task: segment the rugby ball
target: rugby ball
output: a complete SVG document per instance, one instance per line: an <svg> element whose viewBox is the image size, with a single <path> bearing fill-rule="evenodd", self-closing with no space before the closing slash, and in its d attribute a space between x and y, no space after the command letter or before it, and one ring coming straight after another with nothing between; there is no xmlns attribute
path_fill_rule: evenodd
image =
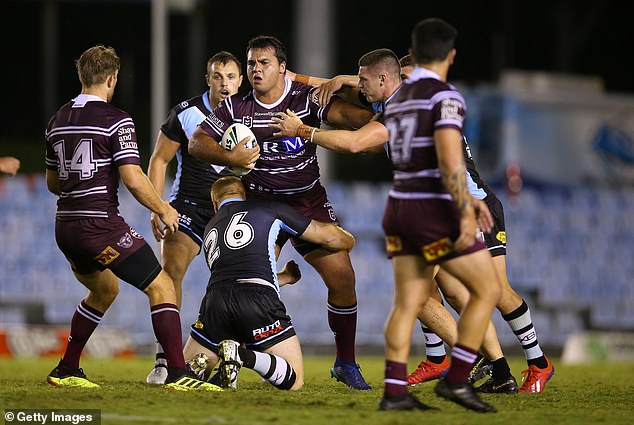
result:
<svg viewBox="0 0 634 425"><path fill-rule="evenodd" d="M230 151L246 137L250 137L249 141L246 144L246 148L252 148L256 146L257 142L254 134L249 127L240 123L234 123L227 128L221 139L221 146ZM242 176L248 174L251 170L251 169L240 167L226 167L233 174L237 176Z"/></svg>

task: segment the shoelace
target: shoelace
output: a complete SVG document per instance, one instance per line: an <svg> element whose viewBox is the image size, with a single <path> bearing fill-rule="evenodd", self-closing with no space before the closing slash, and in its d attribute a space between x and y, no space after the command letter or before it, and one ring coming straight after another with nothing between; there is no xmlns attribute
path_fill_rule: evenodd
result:
<svg viewBox="0 0 634 425"><path fill-rule="evenodd" d="M535 366L531 365L528 370L523 370L522 373L523 377L522 378L523 386L529 385L531 387L535 384L538 379L537 373L540 369Z"/></svg>

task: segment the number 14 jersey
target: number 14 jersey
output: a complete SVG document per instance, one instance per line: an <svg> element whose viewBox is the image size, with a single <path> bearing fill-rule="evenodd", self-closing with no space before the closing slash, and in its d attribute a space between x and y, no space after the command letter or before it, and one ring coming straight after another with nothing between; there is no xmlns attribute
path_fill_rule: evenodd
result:
<svg viewBox="0 0 634 425"><path fill-rule="evenodd" d="M119 175L117 167L126 164L140 165L135 128L132 118L125 112L113 106L97 96L82 94L63 106L50 120L45 133L46 143L46 154L45 163L47 168L58 172L61 193L58 201L57 220L70 220L86 218L110 218L118 216L118 197Z"/></svg>

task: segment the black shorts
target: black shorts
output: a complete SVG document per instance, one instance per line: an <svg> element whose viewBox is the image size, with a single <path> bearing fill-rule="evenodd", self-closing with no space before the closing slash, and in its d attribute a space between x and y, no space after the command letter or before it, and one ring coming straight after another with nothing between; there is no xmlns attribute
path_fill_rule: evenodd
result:
<svg viewBox="0 0 634 425"><path fill-rule="evenodd" d="M203 242L204 232L206 226L214 214L213 206L201 206L193 204L190 201L181 199L176 199L170 202L170 205L178 211L179 225L179 230L188 236L201 247Z"/></svg>
<svg viewBox="0 0 634 425"><path fill-rule="evenodd" d="M161 271L161 267L152 250L143 237L128 225L120 215L112 218L90 218L66 221L57 220L55 228L56 242L76 273L84 275L107 269L111 270L120 278L143 291Z"/></svg>
<svg viewBox="0 0 634 425"><path fill-rule="evenodd" d="M503 255L506 255L506 241L505 224L503 206L500 200L493 194L489 194L484 200L492 215L493 219L493 227L491 232L484 234L484 241L492 257Z"/></svg>
<svg viewBox="0 0 634 425"><path fill-rule="evenodd" d="M276 291L272 288L261 284L243 283L221 283L209 285L207 292L201 303L200 311L196 323L191 326L190 336L203 346L217 353L217 346L222 340L231 339L245 344L247 348L257 351L263 351L291 337L296 334L285 308Z"/></svg>

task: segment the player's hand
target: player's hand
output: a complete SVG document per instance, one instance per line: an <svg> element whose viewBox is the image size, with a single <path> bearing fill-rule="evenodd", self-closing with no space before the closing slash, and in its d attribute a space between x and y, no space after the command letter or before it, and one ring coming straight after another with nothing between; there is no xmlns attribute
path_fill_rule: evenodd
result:
<svg viewBox="0 0 634 425"><path fill-rule="evenodd" d="M253 147L248 148L246 145L249 141L249 137L244 137L230 152L231 160L229 165L252 169L255 167L255 164L258 159L260 155L260 148L258 143Z"/></svg>
<svg viewBox="0 0 634 425"><path fill-rule="evenodd" d="M0 157L0 173L4 173L13 176L15 176L17 172L20 167L20 160L14 157Z"/></svg>
<svg viewBox="0 0 634 425"><path fill-rule="evenodd" d="M492 229L494 225L493 219L489 209L485 202L477 198L473 198L473 203L475 211L477 225L481 232L485 233L489 233Z"/></svg>
<svg viewBox="0 0 634 425"><path fill-rule="evenodd" d="M150 213L151 225L151 229L156 241L159 242L163 239L164 235L164 227L165 227L158 214L152 212Z"/></svg>
<svg viewBox="0 0 634 425"><path fill-rule="evenodd" d="M164 201L164 206L163 210L159 215L161 222L165 225L163 229L160 229L159 233L162 239L174 233L178 230L178 212L168 203Z"/></svg>
<svg viewBox="0 0 634 425"><path fill-rule="evenodd" d="M302 123L301 119L297 117L297 115L289 109L287 109L286 112L281 112L272 118L274 122L273 124L269 124L269 127L279 131L273 133L274 136L289 137L297 137L297 130Z"/></svg>
<svg viewBox="0 0 634 425"><path fill-rule="evenodd" d="M285 285L292 285L301 279L301 273L300 269L298 265L294 260L289 260L285 265L283 269L277 274L279 286L281 287Z"/></svg>
<svg viewBox="0 0 634 425"><path fill-rule="evenodd" d="M468 206L461 212L460 225L460 234L458 238L454 243L455 250L459 252L471 247L475 241L477 229L475 208L472 206Z"/></svg>
<svg viewBox="0 0 634 425"><path fill-rule="evenodd" d="M339 76L337 76L324 83L315 90L314 95L318 97L319 104L323 107L327 105L333 95L343 87L343 79Z"/></svg>

